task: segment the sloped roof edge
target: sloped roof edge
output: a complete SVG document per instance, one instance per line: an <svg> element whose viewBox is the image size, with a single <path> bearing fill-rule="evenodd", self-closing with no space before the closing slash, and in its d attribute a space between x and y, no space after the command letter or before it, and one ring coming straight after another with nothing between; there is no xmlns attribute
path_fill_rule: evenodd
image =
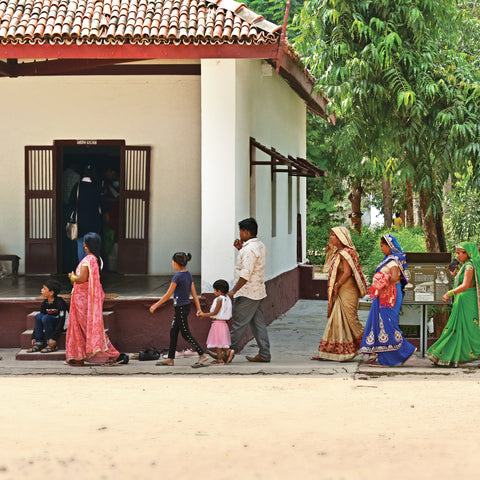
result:
<svg viewBox="0 0 480 480"><path fill-rule="evenodd" d="M326 108L329 101L325 94L315 91L315 79L308 71L305 67L299 55L290 44L286 43L283 48L283 55L281 55L275 60L270 60L270 63L276 67L280 75L288 82L291 87L305 102L308 109L313 113L323 118L334 126L336 122L336 117L335 113L327 115Z"/></svg>

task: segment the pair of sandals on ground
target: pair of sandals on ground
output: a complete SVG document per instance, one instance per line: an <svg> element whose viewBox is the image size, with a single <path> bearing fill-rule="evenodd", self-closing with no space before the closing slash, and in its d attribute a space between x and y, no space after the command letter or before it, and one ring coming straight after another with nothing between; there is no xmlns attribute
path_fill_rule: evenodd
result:
<svg viewBox="0 0 480 480"><path fill-rule="evenodd" d="M235 353L233 349L227 349L221 351L222 358L220 358L216 352L209 350L205 353L201 355L198 361L191 365L192 368L199 368L213 366L217 366L226 364L231 363L234 357L235 357ZM168 359L156 363L156 365L161 366L174 366L174 362L173 359ZM208 362L209 358L208 354L215 360Z"/></svg>
<svg viewBox="0 0 480 480"><path fill-rule="evenodd" d="M34 340L32 340L32 347L26 351L28 352L26 353L34 353L38 352L43 353L49 353L54 352L58 350L58 347L55 341L51 340L50 339L48 343L44 348L44 345L38 343Z"/></svg>

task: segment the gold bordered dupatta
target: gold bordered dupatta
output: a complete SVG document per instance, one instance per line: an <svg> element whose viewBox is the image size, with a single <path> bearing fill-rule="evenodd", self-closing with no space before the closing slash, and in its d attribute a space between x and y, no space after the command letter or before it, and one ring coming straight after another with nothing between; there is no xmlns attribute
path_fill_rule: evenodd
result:
<svg viewBox="0 0 480 480"><path fill-rule="evenodd" d="M327 317L330 317L331 310L333 306L333 288L342 256L347 261L352 270L355 281L359 290L360 296L361 297L365 296L367 292L366 280L360 267L358 254L352 241L349 231L344 227L335 227L331 229L344 246L343 250L339 250L335 248L329 251L325 262L324 271L328 271L328 306Z"/></svg>

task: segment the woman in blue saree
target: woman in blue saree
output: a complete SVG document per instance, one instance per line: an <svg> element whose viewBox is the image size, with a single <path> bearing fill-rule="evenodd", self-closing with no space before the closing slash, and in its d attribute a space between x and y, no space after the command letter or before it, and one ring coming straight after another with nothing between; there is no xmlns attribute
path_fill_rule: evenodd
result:
<svg viewBox="0 0 480 480"><path fill-rule="evenodd" d="M369 293L373 300L361 343L360 353L371 354L366 363L372 365L394 366L405 363L415 353L416 348L404 338L398 324L400 311L404 295L404 287L407 282L404 271L407 266L406 258L396 238L389 234L383 236L380 241L380 246L385 257L377 267Z"/></svg>

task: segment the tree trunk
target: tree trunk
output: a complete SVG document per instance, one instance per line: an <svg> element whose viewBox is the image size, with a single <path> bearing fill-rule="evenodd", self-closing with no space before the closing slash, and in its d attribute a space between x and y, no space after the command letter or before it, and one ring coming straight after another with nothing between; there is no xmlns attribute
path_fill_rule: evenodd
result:
<svg viewBox="0 0 480 480"><path fill-rule="evenodd" d="M355 184L351 192L348 197L348 198L351 203L351 212L349 216L351 220L351 225L361 236L361 218L362 214L361 209L361 196L363 192L363 187L359 184Z"/></svg>
<svg viewBox="0 0 480 480"><path fill-rule="evenodd" d="M415 198L413 198L413 211L414 225L417 226L423 226L423 225L419 200Z"/></svg>
<svg viewBox="0 0 480 480"><path fill-rule="evenodd" d="M420 200L420 205L423 221L423 225L425 237L427 252L439 252L441 251L438 239L437 232L437 228L433 213L431 209L429 211L430 196L430 192L422 187L419 194Z"/></svg>
<svg viewBox="0 0 480 480"><path fill-rule="evenodd" d="M383 202L384 224L384 228L390 228L392 224L393 219L392 210L392 199L391 184L389 178L382 178L382 184Z"/></svg>
<svg viewBox="0 0 480 480"><path fill-rule="evenodd" d="M439 246L441 252L445 252L447 251L446 242L443 224L443 214L441 211L435 220L436 228L436 229Z"/></svg>
<svg viewBox="0 0 480 480"><path fill-rule="evenodd" d="M437 311L435 312L433 317L434 325L434 337L439 338L448 321L449 316L449 312L447 306L443 305L437 307Z"/></svg>
<svg viewBox="0 0 480 480"><path fill-rule="evenodd" d="M413 193L411 185L408 179L406 181L406 196L407 226L411 229L414 225L414 220L413 199Z"/></svg>

